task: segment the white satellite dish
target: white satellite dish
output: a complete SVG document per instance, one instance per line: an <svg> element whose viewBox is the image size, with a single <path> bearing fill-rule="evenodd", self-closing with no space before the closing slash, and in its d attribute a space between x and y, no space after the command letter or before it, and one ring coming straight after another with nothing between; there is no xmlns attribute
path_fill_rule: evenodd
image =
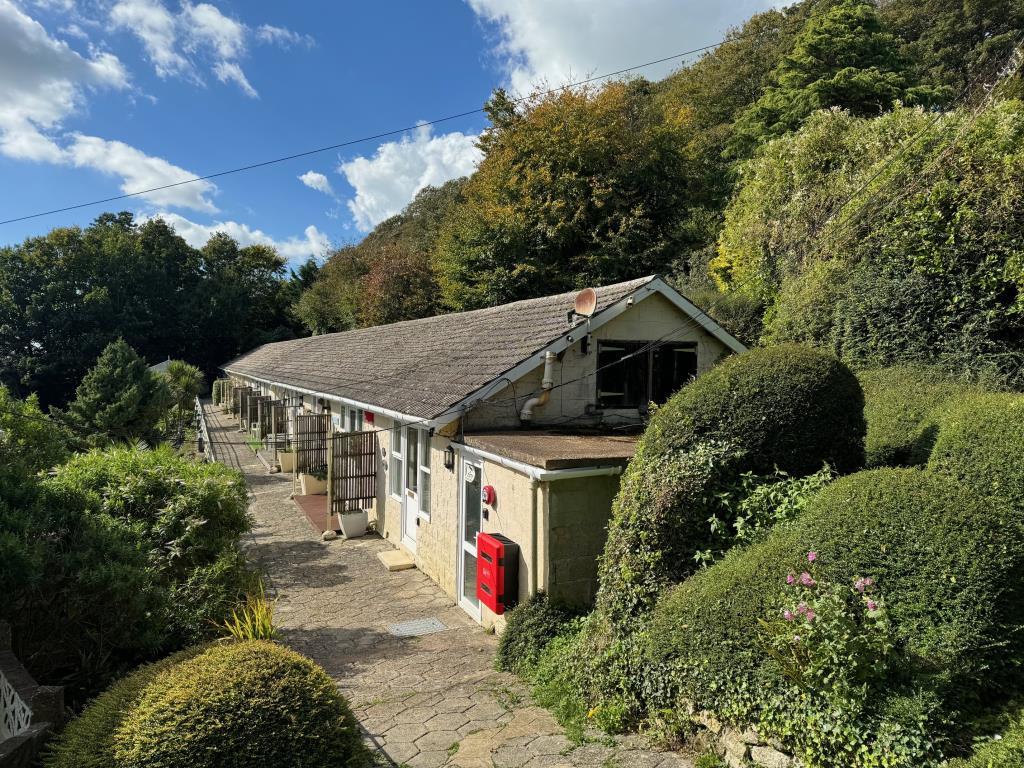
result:
<svg viewBox="0 0 1024 768"><path fill-rule="evenodd" d="M589 318L593 315L597 307L597 295L594 289L589 287L584 289L576 296L574 304L574 311L576 315Z"/></svg>

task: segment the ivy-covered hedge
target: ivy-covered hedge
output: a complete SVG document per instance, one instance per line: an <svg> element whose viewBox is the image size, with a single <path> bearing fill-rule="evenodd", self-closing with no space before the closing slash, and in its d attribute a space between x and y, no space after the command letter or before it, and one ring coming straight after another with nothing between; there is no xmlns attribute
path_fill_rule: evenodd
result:
<svg viewBox="0 0 1024 768"><path fill-rule="evenodd" d="M551 599L542 591L513 608L506 616L506 626L500 638L495 660L497 670L512 672L525 677L531 674L547 644L564 630L567 624L580 613L578 609Z"/></svg>
<svg viewBox="0 0 1024 768"><path fill-rule="evenodd" d="M659 603L646 632L651 669L644 695L653 716L680 710L682 700L739 723L759 721L766 734L780 738L814 765L926 765L950 734L941 727L1003 690L1012 689L1018 679L1017 661L1024 656L1024 633L1015 630L1024 622L1024 510L985 499L950 478L910 469L865 471L836 481L817 495L797 522L774 530L763 542L730 553L725 559L673 588ZM848 585L860 578L871 577L885 603L893 647L882 682L844 708L815 706L815 691L792 687L778 660L766 653L761 621L778 619L786 576L807 569L807 552L813 552L823 580Z"/></svg>
<svg viewBox="0 0 1024 768"><path fill-rule="evenodd" d="M1017 768L1024 765L1024 707L1013 713L1002 730L991 738L981 742L977 745L973 754L968 759L952 761L949 768Z"/></svg>
<svg viewBox="0 0 1024 768"><path fill-rule="evenodd" d="M859 372L858 377L864 392L865 402L864 412L867 424L866 445L866 465L872 467L923 465L927 460L938 431L937 418L943 407L949 402L956 402L982 391L979 386L956 381L941 368L929 366L898 366Z"/></svg>
<svg viewBox="0 0 1024 768"><path fill-rule="evenodd" d="M123 720L115 735L115 768L329 768L355 768L369 765L369 756L347 703L328 674L307 658L267 641L249 641L212 646L200 654L170 668L153 678L130 713Z"/></svg>
<svg viewBox="0 0 1024 768"><path fill-rule="evenodd" d="M931 470L947 474L981 494L1002 497L1018 508L1024 508L1024 396L1010 393L993 393L967 398L944 410L938 421L938 434L928 465Z"/></svg>

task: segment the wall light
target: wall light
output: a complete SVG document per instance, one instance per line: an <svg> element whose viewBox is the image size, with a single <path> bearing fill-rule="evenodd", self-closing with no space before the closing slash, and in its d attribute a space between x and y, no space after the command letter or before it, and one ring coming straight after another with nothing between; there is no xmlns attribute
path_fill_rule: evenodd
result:
<svg viewBox="0 0 1024 768"><path fill-rule="evenodd" d="M450 444L444 449L444 467L450 471L454 470L455 464L455 448Z"/></svg>

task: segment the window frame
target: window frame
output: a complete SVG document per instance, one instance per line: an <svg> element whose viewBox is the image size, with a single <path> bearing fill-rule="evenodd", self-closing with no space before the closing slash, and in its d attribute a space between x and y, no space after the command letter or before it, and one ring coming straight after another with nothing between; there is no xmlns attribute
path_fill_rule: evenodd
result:
<svg viewBox="0 0 1024 768"><path fill-rule="evenodd" d="M606 405L601 402L601 382L602 368L599 361L594 375L595 383L594 397L597 411L638 411L642 413L648 413L654 391L654 366L655 352L661 349L691 349L694 356L694 369L696 375L699 345L697 341L676 341L659 343L655 340L598 339L595 351L595 360L600 361L602 345L615 346L622 346L627 350L631 347L649 347L641 354L625 352L636 356L636 363L642 367L644 393L639 404ZM606 365L617 365L622 364L617 362Z"/></svg>
<svg viewBox="0 0 1024 768"><path fill-rule="evenodd" d="M431 484L431 437L428 429L419 428L415 430L417 434L418 443L417 490L417 512L418 516L428 521L430 520L430 498L432 489ZM426 492L426 500L424 500L424 488Z"/></svg>
<svg viewBox="0 0 1024 768"><path fill-rule="evenodd" d="M394 500L402 502L404 490L404 466L405 462L404 441L404 435L405 427L397 421L392 424L389 442L389 463L388 494ZM395 485L396 481L399 485L396 493Z"/></svg>

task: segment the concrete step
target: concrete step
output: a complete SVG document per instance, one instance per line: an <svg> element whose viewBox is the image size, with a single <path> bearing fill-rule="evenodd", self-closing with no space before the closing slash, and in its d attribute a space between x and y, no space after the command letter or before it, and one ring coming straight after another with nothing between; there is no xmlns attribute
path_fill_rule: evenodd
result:
<svg viewBox="0 0 1024 768"><path fill-rule="evenodd" d="M387 570L392 572L410 569L415 567L414 560L404 551L396 549L378 553L377 556Z"/></svg>

